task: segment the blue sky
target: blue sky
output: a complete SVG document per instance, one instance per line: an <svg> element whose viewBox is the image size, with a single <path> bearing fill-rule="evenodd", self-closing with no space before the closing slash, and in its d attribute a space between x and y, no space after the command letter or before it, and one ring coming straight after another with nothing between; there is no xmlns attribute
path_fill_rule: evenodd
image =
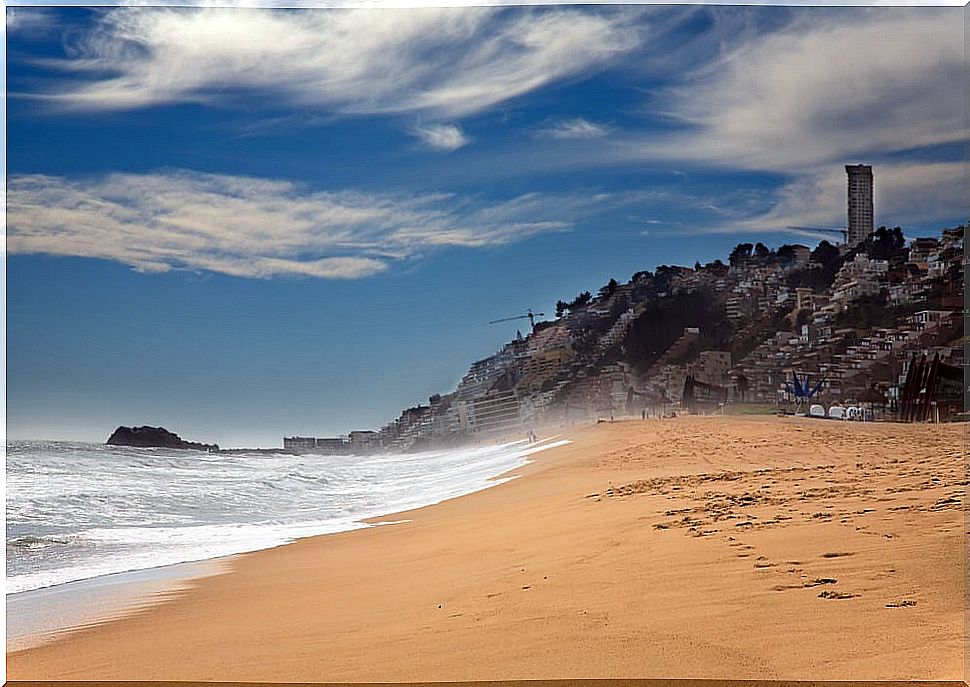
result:
<svg viewBox="0 0 970 687"><path fill-rule="evenodd" d="M846 163L874 164L877 224L900 225L913 237L965 220L963 8L609 7L565 6L396 10L282 10L190 8L7 8L7 436L103 440L118 424L161 424L188 438L228 445L278 445L283 434L326 435L380 426L405 407L452 388L470 364L515 335L515 325L486 324L530 307L551 313L556 300L657 265L723 258L737 241L814 243L818 237L793 235L786 227L843 225Z"/></svg>

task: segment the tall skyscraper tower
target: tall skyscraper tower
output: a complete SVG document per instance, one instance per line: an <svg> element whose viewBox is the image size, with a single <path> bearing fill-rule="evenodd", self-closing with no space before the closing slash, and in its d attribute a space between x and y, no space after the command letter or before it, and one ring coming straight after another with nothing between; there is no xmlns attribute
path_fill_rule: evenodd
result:
<svg viewBox="0 0 970 687"><path fill-rule="evenodd" d="M873 180L872 167L868 165L845 165L848 178L847 242L850 247L857 245L865 240L874 230L873 189Z"/></svg>

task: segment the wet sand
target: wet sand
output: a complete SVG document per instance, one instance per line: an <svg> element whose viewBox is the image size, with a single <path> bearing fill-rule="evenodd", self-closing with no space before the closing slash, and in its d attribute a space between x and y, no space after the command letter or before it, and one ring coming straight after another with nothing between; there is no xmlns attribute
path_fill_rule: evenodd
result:
<svg viewBox="0 0 970 687"><path fill-rule="evenodd" d="M151 605L163 603L191 587L198 578L219 574L231 558L178 564L128 572L105 575L24 592L6 595L6 647L9 652L47 643L72 630L131 615Z"/></svg>
<svg viewBox="0 0 970 687"><path fill-rule="evenodd" d="M8 679L222 680L227 681L420 681L552 678L913 679L963 678L964 496L963 428L959 426L864 424L789 418L682 418L604 424L565 432L574 444L539 454L515 479L485 491L385 519L409 522L302 540L292 545L231 558L231 572L200 580L175 599L125 618L75 632L48 645L8 654Z"/></svg>

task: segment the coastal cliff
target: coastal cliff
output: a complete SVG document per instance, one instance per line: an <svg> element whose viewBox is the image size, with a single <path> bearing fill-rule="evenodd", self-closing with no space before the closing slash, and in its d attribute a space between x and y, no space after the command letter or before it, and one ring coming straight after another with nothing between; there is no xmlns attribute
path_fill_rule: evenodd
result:
<svg viewBox="0 0 970 687"><path fill-rule="evenodd" d="M135 427L119 426L107 440L106 445L142 447L152 447L212 451L219 451L219 445L185 441L176 434L164 428L147 426Z"/></svg>

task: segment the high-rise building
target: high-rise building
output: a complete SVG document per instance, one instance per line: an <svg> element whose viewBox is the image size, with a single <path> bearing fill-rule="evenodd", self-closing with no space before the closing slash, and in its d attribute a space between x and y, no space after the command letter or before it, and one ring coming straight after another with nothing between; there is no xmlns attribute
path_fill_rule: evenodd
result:
<svg viewBox="0 0 970 687"><path fill-rule="evenodd" d="M850 247L863 242L874 231L873 190L873 180L872 167L868 165L845 165L848 177L847 242Z"/></svg>

